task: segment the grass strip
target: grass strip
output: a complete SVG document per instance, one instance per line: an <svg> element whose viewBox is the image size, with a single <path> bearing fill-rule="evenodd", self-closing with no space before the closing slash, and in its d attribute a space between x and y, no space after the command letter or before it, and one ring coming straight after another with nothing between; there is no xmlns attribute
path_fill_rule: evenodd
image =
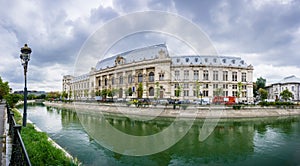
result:
<svg viewBox="0 0 300 166"><path fill-rule="evenodd" d="M21 131L21 135L28 154L30 160L32 165L38 165L36 166L45 165L53 165L57 166L62 165L73 165L79 165L75 163L74 163L72 159L68 158L63 151L55 147L52 143L48 141L48 135L44 132L40 132L36 130L32 124L27 123L26 127L22 127ZM16 119L17 124L22 124L22 117L20 113L15 109L13 109L14 115L15 121Z"/></svg>

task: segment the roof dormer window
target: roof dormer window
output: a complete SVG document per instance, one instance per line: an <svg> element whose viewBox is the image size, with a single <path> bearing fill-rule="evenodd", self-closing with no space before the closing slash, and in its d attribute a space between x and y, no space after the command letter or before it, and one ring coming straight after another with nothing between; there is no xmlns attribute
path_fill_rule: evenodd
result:
<svg viewBox="0 0 300 166"><path fill-rule="evenodd" d="M189 62L189 58L186 58L185 61L188 62Z"/></svg>
<svg viewBox="0 0 300 166"><path fill-rule="evenodd" d="M195 61L196 62L198 62L198 58L196 56Z"/></svg>
<svg viewBox="0 0 300 166"><path fill-rule="evenodd" d="M176 60L178 64L180 61L180 59L178 58Z"/></svg>

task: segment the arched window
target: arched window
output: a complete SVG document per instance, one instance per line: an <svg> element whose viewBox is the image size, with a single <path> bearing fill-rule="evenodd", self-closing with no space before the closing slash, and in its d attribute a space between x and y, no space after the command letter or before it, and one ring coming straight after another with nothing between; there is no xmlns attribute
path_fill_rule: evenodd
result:
<svg viewBox="0 0 300 166"><path fill-rule="evenodd" d="M155 88L151 87L149 89L149 96L154 96L154 89Z"/></svg>
<svg viewBox="0 0 300 166"><path fill-rule="evenodd" d="M143 75L144 74L140 73L138 75L138 82L143 82Z"/></svg>
<svg viewBox="0 0 300 166"><path fill-rule="evenodd" d="M187 61L185 62L189 62L189 58L184 59Z"/></svg>
<svg viewBox="0 0 300 166"><path fill-rule="evenodd" d="M155 73L151 72L149 74L149 82L154 82L154 74Z"/></svg>

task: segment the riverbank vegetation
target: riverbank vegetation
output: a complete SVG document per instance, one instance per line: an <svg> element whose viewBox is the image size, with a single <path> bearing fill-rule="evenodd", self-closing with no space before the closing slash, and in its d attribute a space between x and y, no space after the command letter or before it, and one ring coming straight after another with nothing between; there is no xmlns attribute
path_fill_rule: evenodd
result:
<svg viewBox="0 0 300 166"><path fill-rule="evenodd" d="M79 165L75 160L75 162L70 158L67 157L63 151L53 146L53 145L49 140L48 142L48 137L46 133L36 131L33 125L28 123L26 127L22 127L21 131L21 135L24 143L32 165ZM22 118L19 112L15 109L13 109L15 121L19 124L23 123L22 122Z"/></svg>

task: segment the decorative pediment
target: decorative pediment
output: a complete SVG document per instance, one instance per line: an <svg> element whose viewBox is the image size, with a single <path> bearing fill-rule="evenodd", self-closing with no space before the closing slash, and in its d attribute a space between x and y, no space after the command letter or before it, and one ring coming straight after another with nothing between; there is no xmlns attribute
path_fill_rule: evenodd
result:
<svg viewBox="0 0 300 166"><path fill-rule="evenodd" d="M161 49L159 52L159 58L163 58L167 57L167 56L165 51Z"/></svg>

